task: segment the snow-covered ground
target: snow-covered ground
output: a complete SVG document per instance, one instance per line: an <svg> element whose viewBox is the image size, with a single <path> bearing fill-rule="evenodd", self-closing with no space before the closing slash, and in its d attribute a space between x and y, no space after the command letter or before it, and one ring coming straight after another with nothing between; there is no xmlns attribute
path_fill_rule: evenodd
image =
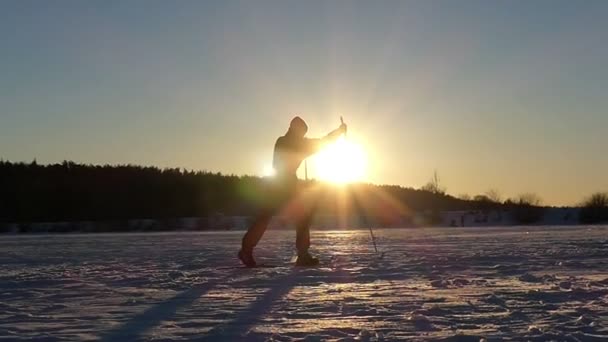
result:
<svg viewBox="0 0 608 342"><path fill-rule="evenodd" d="M235 258L242 232L69 235L0 236L0 340L34 339L39 340L178 340L189 339L223 341L362 340L400 340L423 339L447 341L537 340L608 341L608 227L516 227L511 228L452 228L376 230L378 246L385 255L380 259L374 253L367 231L323 231L313 233L313 252L321 256L324 266L316 268L291 267L294 233L269 230L256 252L259 262L278 267L246 269L240 267Z"/></svg>

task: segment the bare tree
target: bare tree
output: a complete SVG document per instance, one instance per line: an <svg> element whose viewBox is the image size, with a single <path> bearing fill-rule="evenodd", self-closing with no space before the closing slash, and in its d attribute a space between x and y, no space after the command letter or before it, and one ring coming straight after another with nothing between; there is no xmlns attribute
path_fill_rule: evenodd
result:
<svg viewBox="0 0 608 342"><path fill-rule="evenodd" d="M437 194L445 194L447 189L440 184L440 180L436 170L435 170L432 178L428 183L424 185L421 189L422 190Z"/></svg>
<svg viewBox="0 0 608 342"><path fill-rule="evenodd" d="M471 196L465 193L461 194L460 193L457 197L457 198L465 201L469 201L471 200Z"/></svg>
<svg viewBox="0 0 608 342"><path fill-rule="evenodd" d="M595 223L608 222L608 192L599 192L593 194L584 200L580 213L580 221L583 223Z"/></svg>
<svg viewBox="0 0 608 342"><path fill-rule="evenodd" d="M599 192L593 194L586 199L585 200L583 204L583 206L588 207L608 207L608 192Z"/></svg>
<svg viewBox="0 0 608 342"><path fill-rule="evenodd" d="M530 224L535 223L541 220L543 216L544 212L544 208L540 207L542 203L542 199L537 195L533 193L525 193L517 196L513 203L515 205L514 212L514 217L517 222L523 224Z"/></svg>
<svg viewBox="0 0 608 342"><path fill-rule="evenodd" d="M542 199L537 194L533 193L525 193L518 195L515 202L520 205L533 206L540 206L542 203Z"/></svg>
<svg viewBox="0 0 608 342"><path fill-rule="evenodd" d="M486 194L484 194L489 201L495 203L501 203L502 201L502 197L499 191L495 189L489 189L489 190L484 193Z"/></svg>
<svg viewBox="0 0 608 342"><path fill-rule="evenodd" d="M485 195L477 195L473 197L473 200L479 202L491 202L491 200Z"/></svg>

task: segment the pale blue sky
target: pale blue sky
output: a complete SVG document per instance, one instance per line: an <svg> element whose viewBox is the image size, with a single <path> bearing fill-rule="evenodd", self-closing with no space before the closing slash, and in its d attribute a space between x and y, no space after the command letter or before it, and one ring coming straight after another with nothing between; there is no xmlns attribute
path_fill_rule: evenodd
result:
<svg viewBox="0 0 608 342"><path fill-rule="evenodd" d="M339 114L349 122L352 137L364 143L370 158L369 181L419 187L425 183L436 168L450 194L475 194L495 187L508 197L523 192L536 192L549 204L574 204L594 190L608 190L608 159L605 155L608 120L608 1L168 1L7 1L0 2L0 158L18 161L58 162L65 159L89 163L128 163L201 169L240 174L260 174L271 158L273 141L284 132L293 114L299 114L308 121L311 135L319 135L339 124Z"/></svg>

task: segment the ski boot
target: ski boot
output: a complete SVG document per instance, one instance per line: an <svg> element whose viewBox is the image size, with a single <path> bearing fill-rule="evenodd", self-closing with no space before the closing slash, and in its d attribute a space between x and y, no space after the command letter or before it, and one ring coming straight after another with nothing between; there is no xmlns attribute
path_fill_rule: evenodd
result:
<svg viewBox="0 0 608 342"><path fill-rule="evenodd" d="M247 267L252 268L257 266L256 262L253 256L253 250L249 250L241 249L238 253L238 257L243 264Z"/></svg>
<svg viewBox="0 0 608 342"><path fill-rule="evenodd" d="M309 266L307 267L313 266L317 266L319 263L319 259L315 257L314 257L307 252L306 253L300 254L299 254L295 264L297 266Z"/></svg>

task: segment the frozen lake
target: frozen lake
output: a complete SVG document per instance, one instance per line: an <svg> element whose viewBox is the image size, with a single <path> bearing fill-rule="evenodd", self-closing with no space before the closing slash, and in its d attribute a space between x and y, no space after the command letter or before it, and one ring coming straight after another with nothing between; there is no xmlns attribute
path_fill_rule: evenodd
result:
<svg viewBox="0 0 608 342"><path fill-rule="evenodd" d="M317 231L312 234L313 252L321 257L323 266L315 268L296 268L289 263L293 255L294 232L269 230L256 251L257 261L277 267L250 269L241 268L236 257L243 232L70 235L0 236L0 339L81 340L141 340L288 341L303 339L310 341L333 340L343 341L412 340L470 341L489 340L544 340L599 341L608 339L608 227L526 227L522 228L452 228L375 230L379 249L387 254L381 259L374 254L368 231Z"/></svg>

